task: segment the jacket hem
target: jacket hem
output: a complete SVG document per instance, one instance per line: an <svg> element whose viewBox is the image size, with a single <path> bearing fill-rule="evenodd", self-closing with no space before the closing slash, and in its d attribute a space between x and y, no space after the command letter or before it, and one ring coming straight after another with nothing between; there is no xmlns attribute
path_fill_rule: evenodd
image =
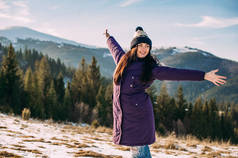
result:
<svg viewBox="0 0 238 158"><path fill-rule="evenodd" d="M114 142L114 144L128 146L137 146L150 145L154 143L156 141L151 141L153 142L150 142L146 143L148 142L142 143L120 143Z"/></svg>

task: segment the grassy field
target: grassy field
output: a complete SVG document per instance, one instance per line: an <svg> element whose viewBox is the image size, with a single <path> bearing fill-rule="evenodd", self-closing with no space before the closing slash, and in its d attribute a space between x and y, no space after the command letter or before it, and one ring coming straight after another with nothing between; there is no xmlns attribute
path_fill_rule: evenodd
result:
<svg viewBox="0 0 238 158"><path fill-rule="evenodd" d="M16 158L25 157L43 157L45 158L52 157L59 158L80 157L115 158L126 158L130 157L130 148L126 146L120 146L112 143L112 129L102 127L94 128L85 124L63 123L56 123L51 120L42 121L34 119L24 120L17 116L11 116L0 113L0 158L5 157L12 157ZM156 142L150 146L151 152L153 158L165 157L171 158L175 157L186 158L199 158L204 157L208 158L221 157L233 158L238 157L238 146L231 145L229 142L210 142L210 140L205 140L201 141L191 136L181 138L177 138L172 134L166 137L156 136Z"/></svg>

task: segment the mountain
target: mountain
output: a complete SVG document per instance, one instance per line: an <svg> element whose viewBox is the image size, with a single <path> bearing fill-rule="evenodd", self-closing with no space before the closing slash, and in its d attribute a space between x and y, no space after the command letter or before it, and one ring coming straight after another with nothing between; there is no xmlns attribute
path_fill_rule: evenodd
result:
<svg viewBox="0 0 238 158"><path fill-rule="evenodd" d="M215 97L217 101L221 102L226 101L233 101L238 103L238 62L232 61L227 59L223 59L215 56L209 53L199 50L195 52L194 51L190 52L182 52L164 57L164 54L158 56L158 58L163 55L161 62L165 65L173 67L180 68L200 70L207 72L216 69L220 69L216 74L228 77L227 78L227 84L219 87L210 82L206 81L188 81L184 82L178 81L166 81L168 90L171 95L175 96L176 91L178 85L182 85L186 99L193 101L196 97L200 96L204 98L210 98Z"/></svg>
<svg viewBox="0 0 238 158"><path fill-rule="evenodd" d="M75 41L65 39L50 35L36 31L26 27L14 26L13 27L5 28L7 29L0 30L0 36L1 36L5 37L14 42L16 42L18 38L19 39L26 39L31 38L29 39L34 39L42 41L50 41L58 43L65 43L78 46L79 45L85 47L92 48L96 48L96 46L91 46L84 44L75 42Z"/></svg>
<svg viewBox="0 0 238 158"><path fill-rule="evenodd" d="M208 52L201 50L197 48L192 48L187 46L182 48L175 47L155 49L152 50L152 54L156 56L160 61L162 65L166 65L172 67L180 68L201 70L207 72L218 68L219 72L216 74L227 76L227 84L219 87L215 86L213 83L206 81L188 81L184 82L178 81L164 81L167 85L168 91L171 96L175 96L177 89L178 85L183 85L184 94L185 98L190 101L194 101L196 97L200 96L204 98L208 98L215 97L219 102L228 101L233 101L238 103L238 62L226 59L220 58ZM16 49L24 49L26 47L30 49L35 49L47 55L56 59L59 58L68 66L78 67L79 64L83 56L85 58L87 63L91 63L92 56L95 56L100 66L100 70L103 76L108 78L112 78L113 73L115 66L113 59L107 48L93 48L85 47L79 44L78 45L71 43L58 42L47 40L42 40L30 38L22 39L16 37L16 41L12 40L7 37L3 36L2 32L0 32L0 42L4 45L8 45L11 41ZM159 91L159 89L162 82L155 81L155 85Z"/></svg>

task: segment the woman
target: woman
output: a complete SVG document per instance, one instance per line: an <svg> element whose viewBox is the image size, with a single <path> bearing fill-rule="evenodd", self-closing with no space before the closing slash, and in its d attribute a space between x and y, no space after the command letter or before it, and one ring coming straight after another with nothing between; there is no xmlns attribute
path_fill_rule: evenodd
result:
<svg viewBox="0 0 238 158"><path fill-rule="evenodd" d="M214 74L219 70L214 70L207 73L198 70L178 69L159 65L156 59L152 57L150 52L152 47L152 42L142 27L137 27L135 34L131 42L131 48L126 54L122 49L115 39L106 31L104 33L107 39L108 47L116 64L116 68L113 77L113 143L120 145L131 146L132 157L139 158L150 158L151 156L148 144L149 145L155 142L155 127L152 103L149 96L144 90L149 87L155 79L162 80L183 80L198 81L207 80L213 82L215 85L224 84L226 77Z"/></svg>

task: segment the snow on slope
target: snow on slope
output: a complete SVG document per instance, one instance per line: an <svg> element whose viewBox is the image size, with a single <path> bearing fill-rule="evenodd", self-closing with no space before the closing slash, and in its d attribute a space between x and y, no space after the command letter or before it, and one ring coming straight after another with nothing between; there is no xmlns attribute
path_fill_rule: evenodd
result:
<svg viewBox="0 0 238 158"><path fill-rule="evenodd" d="M85 157L120 158L129 158L130 156L129 148L126 146L122 146L114 145L111 140L112 140L111 129L100 127L96 129L84 124L62 123L55 123L49 120L43 122L38 120L32 119L27 121L15 116L10 116L0 113L0 157L10 153L16 155L28 158L37 157L63 158L78 157ZM228 144L224 144L201 142L195 139L178 139L172 135L168 137L157 137L157 141L152 145L150 147L153 158L157 158L161 157L166 158L173 158L177 157L181 158L204 157L208 157L213 155L219 157L224 157L229 156L229 158L238 157L238 146L233 146Z"/></svg>

